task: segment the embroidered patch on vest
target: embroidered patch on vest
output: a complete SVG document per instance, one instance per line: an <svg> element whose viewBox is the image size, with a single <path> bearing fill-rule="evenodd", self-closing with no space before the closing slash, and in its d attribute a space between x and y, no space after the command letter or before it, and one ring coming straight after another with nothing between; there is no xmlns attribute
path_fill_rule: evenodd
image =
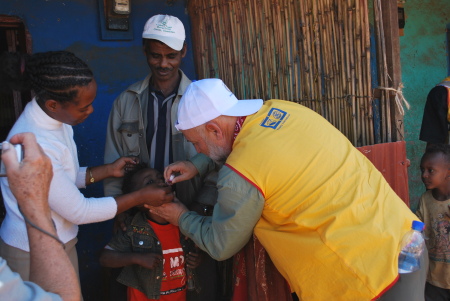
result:
<svg viewBox="0 0 450 301"><path fill-rule="evenodd" d="M270 109L270 110L265 118L260 125L263 127L272 128L277 130L280 129L289 117L291 115L286 112L276 108L275 108Z"/></svg>
<svg viewBox="0 0 450 301"><path fill-rule="evenodd" d="M150 233L145 229L147 228L143 227L132 226L132 230L134 233L143 234L149 236L150 236Z"/></svg>

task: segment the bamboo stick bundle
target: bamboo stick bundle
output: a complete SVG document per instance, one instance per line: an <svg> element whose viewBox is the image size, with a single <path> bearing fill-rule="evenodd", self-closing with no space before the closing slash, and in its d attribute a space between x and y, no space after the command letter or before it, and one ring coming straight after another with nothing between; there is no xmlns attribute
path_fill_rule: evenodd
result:
<svg viewBox="0 0 450 301"><path fill-rule="evenodd" d="M343 96L343 86L341 74L341 70L343 70L342 63L342 58L340 54L340 50L342 43L340 32L339 7L334 1L330 0L331 8L333 12L331 15L332 19L332 29L334 38L332 43L334 56L333 62L334 66L334 80L335 96L336 110L337 128L347 136L347 133L344 127L343 121L342 110L342 101L339 97Z"/></svg>
<svg viewBox="0 0 450 301"><path fill-rule="evenodd" d="M209 73L207 69L210 65L211 59L211 53L212 49L210 49L212 44L211 43L211 37L212 33L210 27L206 26L204 27L205 31L205 35L203 43L203 48L205 52L205 56L203 57L204 61L203 69L203 73L205 77L209 77L208 75ZM207 24L208 20L206 20L205 25ZM203 3L202 7L204 8L205 6Z"/></svg>
<svg viewBox="0 0 450 301"><path fill-rule="evenodd" d="M299 102L308 107L308 94L304 92L308 90L308 85L306 79L308 76L308 71L306 65L307 57L305 47L306 43L305 36L305 30L306 26L302 8L304 1L295 1L294 4L294 12L295 20L297 20L297 29L299 38L296 44L298 51L299 62L298 67L298 75L300 84L298 98L299 98Z"/></svg>
<svg viewBox="0 0 450 301"><path fill-rule="evenodd" d="M345 17L346 9L346 2L342 1L338 1L338 22L339 38L340 42L339 45L340 59L341 57L340 65L341 71L340 75L341 93L342 91L340 102L341 100L341 114L346 135L351 141L352 131L351 133L350 118L349 113L347 110L348 105L347 100L348 100L346 95L349 95L349 89L347 79L347 64L345 44L347 43L346 36L345 37L346 27Z"/></svg>
<svg viewBox="0 0 450 301"><path fill-rule="evenodd" d="M223 18L227 32L229 49L228 51L229 55L229 67L232 71L228 76L228 82L230 82L234 92L239 97L240 93L239 86L236 81L237 73L236 75L237 65L236 60L237 60L236 56L238 55L237 48L237 42L235 39L236 36L235 27L236 20L233 17L233 1L226 1L227 9L222 10L220 15L224 17Z"/></svg>
<svg viewBox="0 0 450 301"><path fill-rule="evenodd" d="M390 92L388 91L384 91L385 112L384 112L386 123L386 142L392 142L391 116L390 111ZM380 35L382 43L383 66L384 82L383 86L387 88L389 80L388 79L389 75L387 69L387 65L386 50L384 32L384 26L382 21L380 23L380 29L381 27L380 34ZM383 19L383 17L381 7L381 2L379 2L380 20L384 20Z"/></svg>
<svg viewBox="0 0 450 301"><path fill-rule="evenodd" d="M338 11L336 1L332 0L326 0L327 9L329 10L329 19L328 17L330 36L330 53L332 54L331 59L331 71L330 78L333 107L334 107L335 125L340 131L343 131L341 118L340 111L340 102L339 97L341 94L339 61L340 61L339 51L339 47L340 41L338 33Z"/></svg>
<svg viewBox="0 0 450 301"><path fill-rule="evenodd" d="M271 12L269 4L267 1L263 1L264 13L264 19L263 21L267 29L264 32L264 40L266 47L264 48L263 57L267 59L266 63L267 73L268 88L269 98L276 98L276 93L273 86L274 65L274 61L273 54L274 53L272 45L274 41L269 38L273 35L273 27L271 24Z"/></svg>
<svg viewBox="0 0 450 301"><path fill-rule="evenodd" d="M259 97L263 97L263 94L259 94L261 81L258 77L257 68L254 58L256 51L256 33L254 29L253 19L252 18L251 3L255 0L244 3L245 14L247 23L246 31L247 35L243 37L244 41L248 41L249 45L248 52L246 58L246 64L249 71L245 76L247 83L245 87L246 91L246 98L256 98L260 95Z"/></svg>
<svg viewBox="0 0 450 301"><path fill-rule="evenodd" d="M365 83L365 73L364 75L365 67L365 63L364 59L365 55L364 48L365 31L363 16L364 12L363 5L360 0L356 0L356 7L357 13L356 17L358 18L357 22L359 23L359 32L360 39L358 47L358 64L357 66L358 70L357 72L359 89L358 87L358 94L360 97L360 108L362 108L361 115L363 122L363 129L364 141L362 145L366 145L370 143L370 138L368 130L369 129L368 118L368 106L366 90Z"/></svg>
<svg viewBox="0 0 450 301"><path fill-rule="evenodd" d="M244 94L243 83L242 69L241 65L243 56L245 56L245 50L241 46L242 41L241 34L242 33L241 22L239 15L239 11L238 4L240 2L232 1L234 2L229 2L233 8L229 12L231 15L231 25L233 29L233 33L232 37L234 48L233 66L235 71L233 78L236 86L238 87L239 95L242 99Z"/></svg>
<svg viewBox="0 0 450 301"><path fill-rule="evenodd" d="M343 130L341 117L340 110L340 101L338 97L342 95L342 88L340 76L340 64L339 62L341 59L339 55L339 46L341 43L338 32L338 28L339 24L337 18L338 11L337 10L337 6L333 0L328 0L329 2L331 21L332 40L331 45L332 45L333 61L333 72L332 79L334 94L333 100L335 105L335 114L337 122L336 127L342 131Z"/></svg>
<svg viewBox="0 0 450 301"><path fill-rule="evenodd" d="M293 71L294 71L295 57L294 48L293 44L295 44L295 35L292 22L295 22L291 19L292 15L292 0L284 0L284 4L285 8L284 10L285 20L284 20L286 40L286 46L287 52L286 57L287 59L286 64L286 80L288 95L288 100L293 101L295 98L295 94L296 84L293 80L294 76Z"/></svg>
<svg viewBox="0 0 450 301"><path fill-rule="evenodd" d="M311 60L312 62L310 47L311 43L310 32L310 26L309 19L307 15L310 14L308 4L309 6L308 0L304 1L301 1L299 6L300 10L300 15L304 25L302 28L303 38L302 49L303 47L304 66L305 66L304 70L305 74L304 84L302 90L305 97L307 101L306 101L305 105L314 110L312 100L313 96L312 89L312 65Z"/></svg>
<svg viewBox="0 0 450 301"><path fill-rule="evenodd" d="M261 12L262 4L260 0L254 2L252 9L252 14L254 25L256 29L257 34L256 41L256 52L255 57L256 55L255 63L257 67L257 72L260 77L261 82L260 85L261 93L260 95L267 99L269 98L267 84L266 70L263 66L263 48L264 46L262 42L262 32L267 30L261 28L262 20L262 16Z"/></svg>
<svg viewBox="0 0 450 301"><path fill-rule="evenodd" d="M236 25L236 20L234 17L234 1L227 1L227 8L222 13L227 28L229 33L228 37L229 37L228 41L229 45L229 60L230 66L233 71L229 77L229 82L231 82L238 97L241 95L240 86L238 83L239 74L237 73L238 67L238 63L237 59L240 54L238 47L237 34L238 36Z"/></svg>
<svg viewBox="0 0 450 301"><path fill-rule="evenodd" d="M355 56L355 76L354 80L356 85L355 94L358 98L356 99L358 116L357 120L359 128L360 134L360 145L367 145L366 126L366 113L365 104L364 93L364 89L362 83L362 40L362 27L360 17L361 12L359 0L354 1L354 21L355 25L354 36L353 40L355 45L354 44Z"/></svg>
<svg viewBox="0 0 450 301"><path fill-rule="evenodd" d="M238 25L238 30L240 33L240 45L242 53L242 57L240 59L241 68L240 73L240 80L243 92L242 97L247 99L250 91L254 91L256 85L255 80L253 77L253 70L251 65L251 61L252 41L250 35L250 33L247 29L248 23L248 1L238 1L234 3L235 5L235 13L239 21Z"/></svg>
<svg viewBox="0 0 450 301"><path fill-rule="evenodd" d="M261 38L262 49L261 50L261 58L260 63L263 63L262 67L263 73L265 77L267 98L274 98L274 94L272 92L272 82L271 75L272 61L272 57L267 57L267 53L271 53L270 40L269 35L270 37L269 28L269 19L266 1L263 0L262 5L262 10L257 10L259 16L260 24L264 24L263 30L260 32L262 33Z"/></svg>
<svg viewBox="0 0 450 301"><path fill-rule="evenodd" d="M364 54L363 59L364 71L363 69L364 81L364 95L371 98L366 99L367 107L368 131L368 144L370 145L375 144L374 135L373 117L371 87L372 84L371 79L371 75L370 56L371 58L370 49L370 33L368 4L367 1L362 1L362 8L361 21L363 24L363 30L364 34L363 43L363 52Z"/></svg>
<svg viewBox="0 0 450 301"><path fill-rule="evenodd" d="M331 51L330 38L331 40L331 32L329 29L330 21L329 14L330 16L329 10L327 6L327 0L321 0L319 3L319 8L321 12L321 16L320 20L321 26L321 35L323 42L323 46L321 50L321 54L323 62L324 94L323 92L324 100L326 103L327 113L327 118L334 126L336 123L334 116L335 111L333 105L332 82L331 83L332 71L332 61L333 55Z"/></svg>
<svg viewBox="0 0 450 301"><path fill-rule="evenodd" d="M219 69L216 75L223 80L226 84L230 86L230 90L235 88L230 85L233 84L229 81L229 74L232 74L234 70L233 70L230 62L231 58L230 59L229 31L223 12L228 9L228 2L223 2L221 7L221 9L214 4L213 12L211 12L211 16L213 19L211 26L215 34L214 38L220 46L219 51L220 49L220 58L218 58L218 63ZM226 73L225 70L230 70Z"/></svg>
<svg viewBox="0 0 450 301"><path fill-rule="evenodd" d="M332 71L332 59L333 55L331 51L330 38L331 40L331 33L329 29L329 11L327 8L327 0L320 0L319 6L321 13L320 19L321 27L321 37L323 41L321 49L321 53L323 64L323 100L326 104L326 110L327 118L333 125L335 124L334 115L332 92L332 84L330 80Z"/></svg>
<svg viewBox="0 0 450 301"><path fill-rule="evenodd" d="M273 28L274 36L273 34L274 40L274 52L275 64L273 84L277 92L277 98L283 98L282 92L283 93L281 85L281 78L280 74L282 74L282 70L280 68L280 58L282 55L282 50L281 52L282 45L280 37L281 33L279 24L280 16L279 14L280 10L278 2L272 2L271 7L272 5L271 11Z"/></svg>
<svg viewBox="0 0 450 301"><path fill-rule="evenodd" d="M302 57L302 51L301 47L302 43L302 21L299 16L298 2L292 0L290 14L291 12L290 20L296 20L292 22L293 37L292 50L292 54L294 59L293 72L294 90L294 94L295 102L300 103L302 99L302 84L303 86L302 78L303 80L302 71L303 64Z"/></svg>
<svg viewBox="0 0 450 301"><path fill-rule="evenodd" d="M323 12L321 7L322 1L320 0L316 0L314 4L315 8L315 27L315 42L314 44L316 56L317 73L316 77L318 101L320 105L320 114L325 118L329 120L328 114L327 110L328 110L326 98L324 91L326 88L323 83L326 76L325 71L324 59L324 54L323 50L324 44L323 27L322 29L323 21Z"/></svg>
<svg viewBox="0 0 450 301"><path fill-rule="evenodd" d="M318 113L320 113L320 104L318 100L320 96L317 92L317 86L316 84L319 77L318 70L316 55L317 55L316 50L316 38L317 40L316 33L317 35L316 25L315 21L317 13L315 2L315 0L310 1L310 14L307 16L309 17L311 42L310 46L311 48L311 59L312 83L311 81L312 101L313 109Z"/></svg>
<svg viewBox="0 0 450 301"><path fill-rule="evenodd" d="M310 92L311 96L310 97L310 101L311 107L309 107L318 113L318 106L317 99L315 82L316 76L317 71L315 63L316 63L315 56L314 42L315 38L314 33L314 21L313 0L308 0L308 12L306 16L308 24L309 24L308 29L308 35L307 37L309 41L307 45L308 52L309 56L308 56L310 68L310 76L309 80Z"/></svg>
<svg viewBox="0 0 450 301"><path fill-rule="evenodd" d="M276 22L274 14L275 13L273 5L269 5L272 6L268 12L269 20L269 29L272 34L272 38L269 37L270 40L269 45L271 45L270 54L272 60L271 75L272 92L275 98L280 98L280 92L278 88L278 42L277 38L278 36L278 32L276 26Z"/></svg>
<svg viewBox="0 0 450 301"><path fill-rule="evenodd" d="M298 83L293 79L296 77L295 72L295 67L297 63L297 59L296 44L297 35L295 26L296 20L294 19L293 12L294 7L293 0L284 0L285 12L285 21L284 19L286 37L287 41L286 43L287 53L287 74L288 96L290 101L296 102L296 92Z"/></svg>
<svg viewBox="0 0 450 301"><path fill-rule="evenodd" d="M353 137L356 137L355 144L357 146L361 145L360 143L361 135L360 130L358 126L358 116L359 112L357 102L356 93L355 70L355 59L354 46L352 42L354 39L354 9L352 0L347 0L347 4L348 22L348 34L349 40L348 40L349 64L350 68L349 71L350 93L352 101L352 116L353 130L356 132Z"/></svg>
<svg viewBox="0 0 450 301"><path fill-rule="evenodd" d="M250 50L248 53L247 63L251 71L249 82L253 82L253 88L251 94L248 96L255 99L259 94L261 98L264 95L260 94L260 90L261 81L259 77L258 66L255 62L256 51L257 39L256 37L258 30L256 30L256 25L253 19L254 12L252 8L252 4L256 1L252 0L254 1L249 1L246 5L246 12L248 20L247 24L247 38L250 43Z"/></svg>
<svg viewBox="0 0 450 301"><path fill-rule="evenodd" d="M381 64L383 59L382 54L382 50L380 32L380 27L379 25L381 21L380 18L379 8L378 4L376 0L373 1L374 14L375 34L376 46L377 52L376 50L378 64L377 65ZM381 142L386 142L385 137L387 131L386 128L386 123L381 113L380 116L381 116L380 129L380 134ZM383 86L384 81L383 70L380 68L378 68L378 84ZM379 100L380 102L380 112L384 112L384 102L383 100L384 96L382 92Z"/></svg>
<svg viewBox="0 0 450 301"><path fill-rule="evenodd" d="M387 87L387 75L385 49L384 30L382 22L381 4L379 0L375 0L374 5L375 16L375 20L377 32L376 36L377 40L377 54L379 55L378 66L383 66L379 70L379 82L382 87ZM391 142L390 110L389 95L387 91L383 91L380 103L381 103L381 116L386 117L382 123L382 142Z"/></svg>
<svg viewBox="0 0 450 301"><path fill-rule="evenodd" d="M384 83L383 87L388 87L389 79L388 81L389 76L387 68L386 48L384 32L383 17L381 7L381 3L382 2L378 1L380 17L381 22L380 23L380 35L382 43L383 67L384 79ZM384 91L385 103L385 109L387 136L386 142L392 142L392 131L391 120L390 91Z"/></svg>
<svg viewBox="0 0 450 301"><path fill-rule="evenodd" d="M322 114L348 137L353 137L353 144L364 144L373 141L373 115L371 105L367 98L370 94L370 39L367 18L368 13L367 4L362 1L304 0L305 1L281 0L274 2L266 0L230 1L210 0L188 1L189 14L195 14L197 18L192 18L194 45L196 53L195 62L199 77L220 76L238 96L272 98L281 98L301 103Z"/></svg>
<svg viewBox="0 0 450 301"><path fill-rule="evenodd" d="M222 68L219 72L219 77L223 78L226 84L230 85L231 89L236 92L234 85L232 81L234 71L232 61L233 46L231 45L232 43L231 30L229 26L229 15L227 15L230 8L230 3L227 1L223 3L222 10L219 12L217 12L218 17L217 21L221 29L218 35L216 35L216 39L221 41L223 51L223 55ZM228 72L222 72L227 69L231 71Z"/></svg>
<svg viewBox="0 0 450 301"><path fill-rule="evenodd" d="M351 117L350 121L354 139L354 143L357 147L358 139L358 135L356 119L356 103L354 95L355 95L353 79L353 55L352 50L353 50L351 41L352 37L352 27L353 23L352 20L352 16L351 3L347 0L346 3L346 11L347 15L346 22L347 27L346 28L346 58L348 67L347 72L347 79L349 91L349 98L348 98L351 108Z"/></svg>
<svg viewBox="0 0 450 301"><path fill-rule="evenodd" d="M286 74L287 70L287 55L286 42L283 38L285 37L284 14L284 5L283 0L280 0L275 3L274 11L276 11L274 20L276 24L279 35L278 42L278 58L279 56L278 65L278 85L280 93L280 99L288 99L287 92L287 84L286 80L287 78Z"/></svg>
<svg viewBox="0 0 450 301"><path fill-rule="evenodd" d="M251 12L248 8L250 1L245 1L239 3L242 10L241 17L242 35L242 39L241 43L248 46L244 47L245 51L242 57L243 61L242 71L244 95L245 98L249 98L253 95L255 90L257 87L257 82L255 78L254 71L252 63L253 39L253 31L251 28Z"/></svg>
<svg viewBox="0 0 450 301"><path fill-rule="evenodd" d="M286 93L286 99L292 101L293 99L293 89L295 88L293 85L292 76L293 56L292 58L291 40L293 36L293 33L291 29L290 18L290 14L291 8L290 10L289 4L290 0L283 0L283 7L282 11L283 15L283 21L282 23L284 31L285 48L286 52L285 57L285 79L284 81Z"/></svg>
<svg viewBox="0 0 450 301"><path fill-rule="evenodd" d="M203 69L206 68L207 64L207 59L209 51L208 47L204 47L203 44L204 46L207 42L203 40L209 39L208 38L209 34L204 26L204 23L202 23L203 27L203 31L201 32L205 35L201 35L200 38L202 42L201 45L203 55L202 56L202 63Z"/></svg>
<svg viewBox="0 0 450 301"><path fill-rule="evenodd" d="M330 0L324 0L324 12L327 36L327 41L326 46L325 53L328 57L328 78L326 83L328 87L328 97L330 104L330 116L332 123L335 127L339 129L338 121L337 116L336 97L335 92L335 58L334 45L335 41L334 32L334 25L333 14L334 12L330 3Z"/></svg>
<svg viewBox="0 0 450 301"><path fill-rule="evenodd" d="M351 23L350 19L351 15L349 9L349 4L347 0L344 5L346 13L347 18L344 18L344 24L345 46L345 52L346 80L348 88L348 100L350 100L351 106L351 118L348 122L351 124L352 134L352 141L354 145L357 145L357 135L355 119L356 119L355 104L353 95L354 92L352 88L351 68L352 68L351 64L350 39L350 31Z"/></svg>
<svg viewBox="0 0 450 301"><path fill-rule="evenodd" d="M234 34L232 25L234 22L232 19L231 11L232 9L232 2L228 1L223 2L222 11L220 12L221 20L223 26L223 30L222 35L226 36L225 44L226 42L226 55L225 68L228 68L233 71L227 73L226 78L227 82L232 88L234 92L237 96L240 93L234 81L236 74L235 75L236 70L234 62L235 62L235 47L236 47L234 39Z"/></svg>
<svg viewBox="0 0 450 301"><path fill-rule="evenodd" d="M331 80L333 72L332 67L333 56L331 42L332 36L330 20L330 12L327 0L321 0L322 22L322 30L324 42L324 47L322 51L322 55L324 58L324 75L325 99L327 103L328 110L327 114L331 123L336 126L336 122L334 114L335 112L333 98L334 96L332 92L333 84Z"/></svg>
<svg viewBox="0 0 450 301"><path fill-rule="evenodd" d="M212 62L212 64L208 66L208 77L220 77L224 75L220 73L222 69L215 69L215 59L217 52L221 50L223 42L217 33L215 29L215 25L214 24L218 22L221 18L221 8L222 4L216 0L209 0L209 13L207 10L207 20L209 25L208 27L211 33L210 43L211 43L210 59Z"/></svg>
<svg viewBox="0 0 450 301"><path fill-rule="evenodd" d="M277 98L282 99L284 98L284 93L282 85L282 75L283 73L281 61L282 61L284 48L281 41L282 30L281 30L279 22L281 17L280 14L280 9L279 2L272 2L272 16L274 32L275 40L275 45L274 43L275 51L276 75L274 79L274 84L278 92Z"/></svg>

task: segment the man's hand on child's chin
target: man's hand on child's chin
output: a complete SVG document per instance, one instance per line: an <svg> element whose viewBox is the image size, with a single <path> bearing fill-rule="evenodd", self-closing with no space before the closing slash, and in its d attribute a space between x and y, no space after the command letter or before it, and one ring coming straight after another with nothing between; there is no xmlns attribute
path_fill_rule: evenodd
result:
<svg viewBox="0 0 450 301"><path fill-rule="evenodd" d="M145 207L149 209L151 213L153 213L165 219L172 224L178 226L178 222L181 215L184 213L189 211L179 200L175 198L173 202L167 203L157 207L145 205Z"/></svg>

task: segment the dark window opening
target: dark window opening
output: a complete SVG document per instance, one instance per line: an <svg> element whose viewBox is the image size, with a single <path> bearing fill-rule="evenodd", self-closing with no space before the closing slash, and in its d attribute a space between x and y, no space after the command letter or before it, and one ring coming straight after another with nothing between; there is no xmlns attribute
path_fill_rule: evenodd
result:
<svg viewBox="0 0 450 301"><path fill-rule="evenodd" d="M23 22L20 18L14 16L0 15L0 53L7 51L12 52L31 53L31 38ZM0 92L0 142L5 140L10 130L21 113L26 103L31 100L31 92L20 92L11 90L6 92ZM3 203L3 198L0 193L0 223L3 219L5 214L5 209Z"/></svg>

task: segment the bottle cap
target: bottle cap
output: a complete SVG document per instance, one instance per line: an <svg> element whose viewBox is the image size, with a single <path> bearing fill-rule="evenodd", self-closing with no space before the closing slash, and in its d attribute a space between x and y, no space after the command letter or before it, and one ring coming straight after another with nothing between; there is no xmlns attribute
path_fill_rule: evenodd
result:
<svg viewBox="0 0 450 301"><path fill-rule="evenodd" d="M423 222L419 221L413 221L412 224L412 229L418 231L423 231L425 224Z"/></svg>

